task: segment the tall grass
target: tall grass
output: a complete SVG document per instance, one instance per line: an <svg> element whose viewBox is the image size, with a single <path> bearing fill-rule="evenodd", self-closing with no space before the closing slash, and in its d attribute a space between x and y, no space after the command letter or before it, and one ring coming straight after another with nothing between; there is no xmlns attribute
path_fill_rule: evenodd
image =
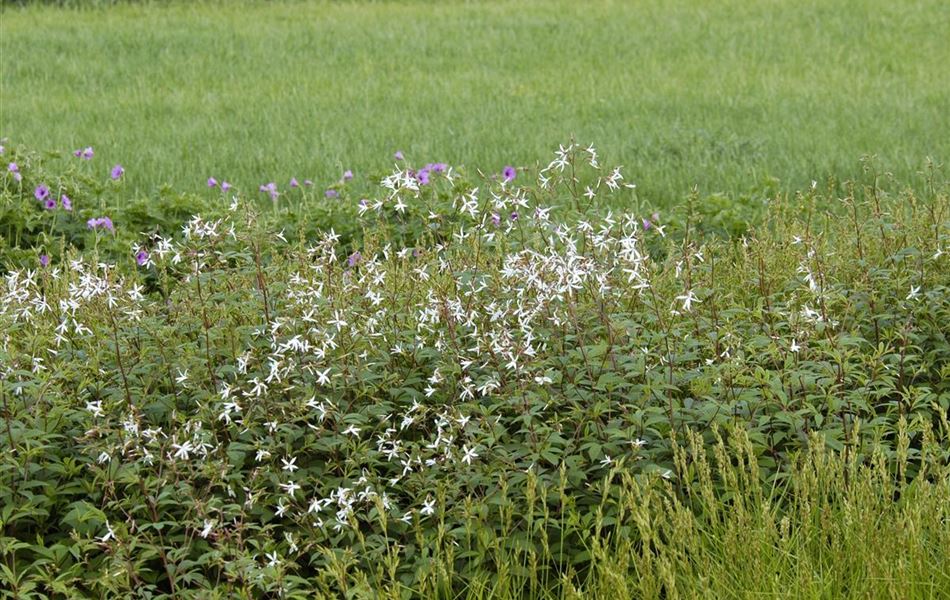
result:
<svg viewBox="0 0 950 600"><path fill-rule="evenodd" d="M921 453L931 470L913 482L894 476L883 451L864 462L827 448L817 436L809 450L796 457L786 479L766 484L757 465L755 447L741 431L707 449L701 437L689 432L678 450L677 485L658 477L641 479L612 472L602 484L603 496L590 526L580 525L588 520L573 507L564 485L552 490L528 478L528 501L549 497L559 498L561 511L554 514L544 502L531 502L520 515L500 507L487 518L501 520L507 527L498 538L478 535L478 521L470 522L473 546L460 548L446 544L432 549L433 566L412 593L434 598L892 598L946 598L950 592L950 471L947 466L948 430L945 418L940 432L915 431L924 437ZM387 590L382 597L403 598L407 587L372 573L342 570L323 574L329 585ZM550 531L576 535L589 562L582 571L551 568L575 559L545 535ZM480 566L472 572L459 570L457 558L465 556ZM521 536L524 544L499 543L508 534ZM461 591L453 591L456 578L466 582ZM902 424L905 435L915 428ZM606 485L614 477L620 485Z"/></svg>

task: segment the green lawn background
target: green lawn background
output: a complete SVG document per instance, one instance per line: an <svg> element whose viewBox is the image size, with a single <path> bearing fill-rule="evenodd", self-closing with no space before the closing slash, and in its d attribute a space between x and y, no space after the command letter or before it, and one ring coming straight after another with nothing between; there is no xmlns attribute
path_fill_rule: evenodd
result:
<svg viewBox="0 0 950 600"><path fill-rule="evenodd" d="M166 182L182 190L199 189L210 175L252 189L271 179L283 185L293 176L331 184L346 168L364 174L388 168L397 149L418 162L440 161L497 171L507 164L533 165L571 137L596 144L608 163L622 163L643 194L659 203L680 197L695 183L703 192L749 190L770 174L789 189L832 174L842 179L858 174L861 154L873 153L899 177L913 177L928 156L950 158L950 4L944 0L698 1L634 0L627 2L325 2L122 4L108 9L70 10L40 5L3 9L0 27L0 135L35 148L70 150L92 144L103 175L116 162L124 164L131 188L147 193Z"/></svg>

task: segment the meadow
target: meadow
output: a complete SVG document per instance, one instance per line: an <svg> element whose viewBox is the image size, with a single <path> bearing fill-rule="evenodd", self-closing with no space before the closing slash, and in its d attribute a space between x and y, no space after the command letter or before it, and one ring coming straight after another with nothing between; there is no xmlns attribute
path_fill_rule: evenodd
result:
<svg viewBox="0 0 950 600"><path fill-rule="evenodd" d="M895 5L871 0L826 3L246 2L58 2L3 5L0 68L0 598L500 598L948 598L950 585L950 178L947 172L949 7L933 1Z"/></svg>
<svg viewBox="0 0 950 600"><path fill-rule="evenodd" d="M496 171L506 165L531 166L569 137L595 142L604 156L626 167L643 194L661 205L681 200L694 184L704 193L745 193L776 177L786 191L803 188L814 179L855 177L862 154L876 154L901 180L913 180L928 156L944 160L950 153L950 6L940 0L893 3L883 0L674 2L667 1L525 2L254 2L120 3L105 10L65 10L40 3L4 8L0 58L3 101L0 116L1 135L40 150L94 147L105 164L123 163L131 190L148 194L167 183L182 191L199 189L210 175L252 189L268 181L287 182L292 177L330 183L347 169L370 174L388 170L397 149L420 162L438 161Z"/></svg>

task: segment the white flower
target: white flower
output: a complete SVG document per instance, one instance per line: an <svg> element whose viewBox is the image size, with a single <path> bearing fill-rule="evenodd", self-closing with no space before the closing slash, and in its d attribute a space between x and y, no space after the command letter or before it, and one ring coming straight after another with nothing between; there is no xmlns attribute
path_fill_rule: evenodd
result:
<svg viewBox="0 0 950 600"><path fill-rule="evenodd" d="M299 469L299 467L295 465L296 457L292 457L289 461L285 459L281 459L282 465L283 463L282 470L284 470L293 473L294 471Z"/></svg>
<svg viewBox="0 0 950 600"><path fill-rule="evenodd" d="M797 344L797 340L793 339L790 346L790 351L794 353L798 353L801 347Z"/></svg>
<svg viewBox="0 0 950 600"><path fill-rule="evenodd" d="M199 536L203 538L207 538L211 531L214 525L214 521L205 519L203 524L204 526L199 535Z"/></svg>
<svg viewBox="0 0 950 600"><path fill-rule="evenodd" d="M302 487L291 480L288 484L280 484L280 487L284 489L284 490L288 495L293 496L295 492Z"/></svg>
<svg viewBox="0 0 950 600"><path fill-rule="evenodd" d="M479 455L476 453L474 448L468 448L467 446L463 446L463 456L461 460L466 463L470 465L473 459L478 457Z"/></svg>
<svg viewBox="0 0 950 600"><path fill-rule="evenodd" d="M687 311L687 312L691 311L691 305L693 302L698 303L702 302L697 299L692 290L689 290L686 295L677 296L675 300L681 300L683 303L683 310Z"/></svg>
<svg viewBox="0 0 950 600"><path fill-rule="evenodd" d="M100 400L93 402L87 402L86 406L86 410L91 412L94 417L99 417L103 416L102 401Z"/></svg>
<svg viewBox="0 0 950 600"><path fill-rule="evenodd" d="M179 459L188 460L190 452L194 451L194 447L190 441L187 441L183 444L172 444L172 448L175 449L174 457Z"/></svg>
<svg viewBox="0 0 950 600"><path fill-rule="evenodd" d="M434 506L436 501L430 497L427 497L427 500L423 503L423 507L419 510L421 515L426 516L434 514L435 510Z"/></svg>
<svg viewBox="0 0 950 600"><path fill-rule="evenodd" d="M179 376L175 379L177 383L181 384L188 380L188 371L187 369L183 371L179 369L178 368L178 372Z"/></svg>
<svg viewBox="0 0 950 600"><path fill-rule="evenodd" d="M316 370L317 381L317 385L330 385L330 379L329 374L332 368L328 368L324 371Z"/></svg>
<svg viewBox="0 0 950 600"><path fill-rule="evenodd" d="M97 538L101 542L107 542L111 539L115 538L115 533L110 524L106 522L107 533L102 536Z"/></svg>
<svg viewBox="0 0 950 600"><path fill-rule="evenodd" d="M359 428L354 425L350 425L347 429L342 432L345 435L353 435L354 437L358 437L360 432L360 428Z"/></svg>
<svg viewBox="0 0 950 600"><path fill-rule="evenodd" d="M911 286L910 292L906 298L906 300L911 300L916 299L919 295L921 287L919 286Z"/></svg>

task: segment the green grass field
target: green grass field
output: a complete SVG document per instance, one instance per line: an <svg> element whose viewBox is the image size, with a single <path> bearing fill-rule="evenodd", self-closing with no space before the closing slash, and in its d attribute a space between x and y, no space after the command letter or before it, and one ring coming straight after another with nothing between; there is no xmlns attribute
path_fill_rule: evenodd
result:
<svg viewBox="0 0 950 600"><path fill-rule="evenodd" d="M680 197L695 183L705 192L746 190L772 175L788 189L828 175L844 179L859 172L861 155L874 152L898 176L912 179L927 157L950 158L950 4L937 0L894 3L886 0L676 2L639 0L634 2L316 3L125 5L99 10L64 10L43 5L2 10L0 135L35 148L66 150L93 145L103 170L121 161L133 188L148 193L164 182L183 190L199 188L210 174L250 189L265 181L307 177L329 184L347 167L363 174L386 168L398 148L418 162L439 160L484 169L531 164L571 137L597 145L609 162L623 164L644 193L657 203Z"/></svg>

